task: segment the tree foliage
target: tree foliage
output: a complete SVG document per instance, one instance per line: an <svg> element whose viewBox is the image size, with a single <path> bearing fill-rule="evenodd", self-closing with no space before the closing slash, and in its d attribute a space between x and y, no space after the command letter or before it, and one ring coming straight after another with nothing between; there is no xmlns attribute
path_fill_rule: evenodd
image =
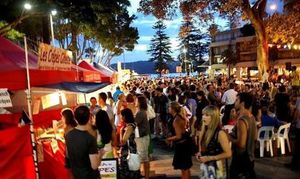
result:
<svg viewBox="0 0 300 179"><path fill-rule="evenodd" d="M51 10L56 9L58 13L57 16L53 16L55 32L55 37L58 41L60 46L67 49L72 50L77 57L76 59L80 58L85 55L85 48L94 48L95 51L100 51L97 56L101 58L99 61L108 65L113 57L121 54L125 50L133 50L138 38L138 32L136 28L131 26L135 16L130 16L128 13L127 8L131 3L127 0L112 0L108 1L98 0L53 0L49 1L37 0L30 2L34 3L32 10L26 11L22 8L24 1L19 0L2 0L0 4L0 10L6 8L8 5L9 13L0 16L0 19L6 21L10 25L8 28L16 26L29 36L34 33L33 37L44 32L40 32L37 30L49 30L48 17ZM39 19L38 23L25 23L24 19ZM41 16L45 18L43 20L47 22L45 26L40 19ZM22 28L25 26L31 27L32 31ZM46 26L46 28L41 27ZM49 37L49 32L47 33Z"/></svg>
<svg viewBox="0 0 300 179"><path fill-rule="evenodd" d="M228 46L230 47L221 53L221 58L224 64L225 63L228 67L228 75L230 78L231 72L230 74L231 68L231 67L235 65L238 61L238 57L237 53L233 50L232 46Z"/></svg>
<svg viewBox="0 0 300 179"><path fill-rule="evenodd" d="M23 37L24 35L25 34L21 33L18 31L14 29L10 29L5 35L5 37L7 37L9 39L13 40L17 40ZM8 25L6 24L8 23L1 21L0 21L0 28Z"/></svg>
<svg viewBox="0 0 300 179"><path fill-rule="evenodd" d="M200 65L204 62L204 57L209 54L208 53L208 43L209 39L208 36L203 33L198 29L194 26L194 21L190 18L185 18L182 25L181 25L179 34L180 46L179 44L180 51L180 55L179 53L178 58L182 63L182 67L183 71L187 72L193 70L190 68ZM184 48L186 51L186 53L184 53Z"/></svg>
<svg viewBox="0 0 300 179"><path fill-rule="evenodd" d="M295 41L300 40L300 10L299 12L300 7L300 3L298 3L291 7L287 13L279 14L280 13L275 13L271 16L266 19L265 23L266 27L266 31L268 34L269 40L271 43L280 44L284 44L289 43L293 44Z"/></svg>
<svg viewBox="0 0 300 179"><path fill-rule="evenodd" d="M140 10L146 14L152 14L158 18L171 18L173 14L174 10L179 8L184 16L189 16L193 15L197 16L202 19L207 20L211 19L213 15L212 14L216 12L224 16L241 17L250 21L255 29L256 33L258 49L257 47L257 62L260 75L264 73L268 68L268 47L267 36L264 25L263 20L265 16L265 12L267 0L257 0L253 1L247 0L188 0L168 0L164 1L158 0L141 0L140 5Z"/></svg>
<svg viewBox="0 0 300 179"><path fill-rule="evenodd" d="M159 73L161 74L162 71L168 69L168 65L167 64L168 62L172 62L173 60L171 56L171 44L169 38L164 31L166 28L162 21L159 20L154 24L153 29L157 30L154 36L151 40L150 49L149 48L147 52L150 54L151 54L151 59L150 57L149 61L155 61L155 70Z"/></svg>

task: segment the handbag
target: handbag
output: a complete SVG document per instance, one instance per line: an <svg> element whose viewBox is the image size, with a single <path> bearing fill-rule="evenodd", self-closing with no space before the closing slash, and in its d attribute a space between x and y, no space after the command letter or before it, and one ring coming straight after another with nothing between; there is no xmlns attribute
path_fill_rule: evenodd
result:
<svg viewBox="0 0 300 179"><path fill-rule="evenodd" d="M202 179L212 179L210 178L219 179L226 179L227 175L225 164L226 163L222 160L217 160L219 161L210 161L205 163L201 163L200 166L200 176L198 176Z"/></svg>
<svg viewBox="0 0 300 179"><path fill-rule="evenodd" d="M130 171L138 171L140 168L141 163L140 156L138 154L132 153L130 152L129 147L129 141L127 141L128 145L128 152L127 161L128 167Z"/></svg>
<svg viewBox="0 0 300 179"><path fill-rule="evenodd" d="M139 138L140 137L139 130L138 126L136 125L134 132L135 134L135 138Z"/></svg>
<svg viewBox="0 0 300 179"><path fill-rule="evenodd" d="M156 114L154 110L151 105L148 105L147 110L147 114L148 120L152 119L156 117Z"/></svg>

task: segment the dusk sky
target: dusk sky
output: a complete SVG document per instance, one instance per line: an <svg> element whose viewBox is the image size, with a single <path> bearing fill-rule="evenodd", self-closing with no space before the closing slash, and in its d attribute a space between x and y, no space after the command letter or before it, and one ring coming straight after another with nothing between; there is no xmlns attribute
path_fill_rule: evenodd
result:
<svg viewBox="0 0 300 179"><path fill-rule="evenodd" d="M153 24L158 20L153 16L145 16L142 14L137 12L137 8L139 7L139 0L130 0L131 4L129 11L130 14L135 14L137 18L136 19L133 24L133 26L138 28L139 33L139 37L138 44L135 45L135 49L132 52L126 51L125 54L118 57L115 57L112 61L112 63L117 63L118 61L122 62L147 61L151 56L146 52L149 47L150 42L155 32L152 28ZM175 16L172 21L164 21L165 25L167 26L166 33L170 38L173 54L171 55L175 58L178 53L178 46L179 42L178 37L179 28L182 22L182 18L179 12L176 18ZM282 4L283 4L281 0L268 0L267 12L272 13L275 11L271 9L272 5L276 4L277 11L282 12ZM217 17L215 21L219 26L222 31L227 29L226 25L227 21L223 19ZM200 28L205 31L205 27Z"/></svg>

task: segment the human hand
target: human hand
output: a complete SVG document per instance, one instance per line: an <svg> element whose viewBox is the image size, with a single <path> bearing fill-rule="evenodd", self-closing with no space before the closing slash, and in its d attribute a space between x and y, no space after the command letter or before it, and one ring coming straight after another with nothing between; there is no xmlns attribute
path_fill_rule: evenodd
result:
<svg viewBox="0 0 300 179"><path fill-rule="evenodd" d="M103 148L102 148L98 150L98 155L99 153L100 158L102 158L106 152Z"/></svg>
<svg viewBox="0 0 300 179"><path fill-rule="evenodd" d="M195 155L197 160L200 161L201 153L202 152L197 152L199 153L195 153L197 154Z"/></svg>
<svg viewBox="0 0 300 179"><path fill-rule="evenodd" d="M201 163L205 163L209 161L211 161L209 156L203 156L199 158L199 160Z"/></svg>

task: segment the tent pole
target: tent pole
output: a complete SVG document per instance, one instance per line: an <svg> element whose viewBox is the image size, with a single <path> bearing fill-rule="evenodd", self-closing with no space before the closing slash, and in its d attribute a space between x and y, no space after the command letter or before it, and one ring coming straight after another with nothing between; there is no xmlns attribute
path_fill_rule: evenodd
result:
<svg viewBox="0 0 300 179"><path fill-rule="evenodd" d="M85 105L87 105L87 101L86 94L85 92L84 95Z"/></svg>
<svg viewBox="0 0 300 179"><path fill-rule="evenodd" d="M25 54L26 68L27 86L28 89L26 91L27 97L28 113L31 120L30 127L31 141L33 149L33 154L34 164L35 168L36 178L39 179L38 158L37 160L37 148L34 134L33 121L31 105L32 104L31 97L31 92L30 79L29 70L28 55L27 40L26 36L24 36L24 40Z"/></svg>

